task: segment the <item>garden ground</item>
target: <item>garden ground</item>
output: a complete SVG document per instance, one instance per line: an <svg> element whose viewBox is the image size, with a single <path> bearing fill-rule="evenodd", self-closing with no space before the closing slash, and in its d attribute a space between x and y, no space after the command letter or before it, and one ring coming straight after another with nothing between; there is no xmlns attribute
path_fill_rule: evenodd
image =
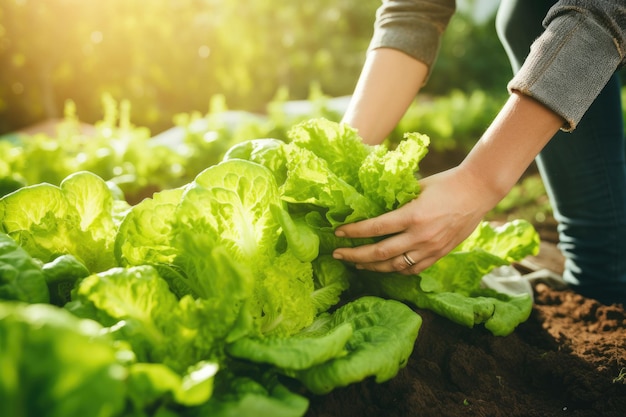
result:
<svg viewBox="0 0 626 417"><path fill-rule="evenodd" d="M325 396L311 396L311 405L306 417L457 417L461 416L486 417L541 417L564 416L589 417L623 417L626 412L626 312L623 305L604 305L592 299L583 297L560 285L556 281L540 279L532 282L535 300L531 316L507 337L494 336L483 328L465 328L426 310L415 310L423 317L423 323L408 365L393 379L381 384L369 380L336 390ZM553 241L555 234L549 227L539 230L543 238L540 254L517 266L525 273L529 269L547 269L560 274L560 256Z"/></svg>

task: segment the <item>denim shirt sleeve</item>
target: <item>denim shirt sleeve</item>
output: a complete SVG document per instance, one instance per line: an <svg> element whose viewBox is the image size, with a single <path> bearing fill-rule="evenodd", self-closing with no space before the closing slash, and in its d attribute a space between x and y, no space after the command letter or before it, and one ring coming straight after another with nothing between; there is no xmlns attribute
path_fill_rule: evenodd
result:
<svg viewBox="0 0 626 417"><path fill-rule="evenodd" d="M543 23L546 30L533 44L525 62L520 70L508 84L509 91L517 91L537 99L565 119L563 130L572 131L613 74L626 63L626 3L622 0L609 1L585 0L563 0L556 3L550 10Z"/></svg>
<svg viewBox="0 0 626 417"><path fill-rule="evenodd" d="M456 4L455 0L383 0L382 4L377 11L373 37L370 43L369 50L384 47L396 49L401 51L426 64L430 72L439 50L442 35L455 11Z"/></svg>

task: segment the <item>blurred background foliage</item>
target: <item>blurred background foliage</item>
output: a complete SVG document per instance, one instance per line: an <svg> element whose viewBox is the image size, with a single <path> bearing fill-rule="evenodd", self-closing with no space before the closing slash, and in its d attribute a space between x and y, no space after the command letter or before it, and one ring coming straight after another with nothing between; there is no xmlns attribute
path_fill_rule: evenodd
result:
<svg viewBox="0 0 626 417"><path fill-rule="evenodd" d="M380 0L319 0L311 3L280 0L4 0L0 1L0 136L0 197L22 186L45 181L56 184L75 170L91 170L122 189L129 201L136 202L160 189L181 186L210 164L216 163L230 145L251 138L270 137L285 138L287 130L297 122L317 116L339 121L361 71ZM457 11L444 34L439 56L429 81L388 139L392 142L400 140L406 132L420 132L431 136L430 154L420 166L425 176L457 164L483 132L507 98L506 85L513 73L495 31L495 13L499 0L457 0ZM525 218L554 230L543 184L531 167L519 184L492 212L493 219ZM61 119L55 135L39 134L27 139L9 133L49 119Z"/></svg>
<svg viewBox="0 0 626 417"><path fill-rule="evenodd" d="M155 134L172 127L174 115L182 112L207 111L214 95L224 96L227 108L265 113L269 102L281 94L295 100L308 98L312 84L331 97L351 94L362 65L380 0L319 0L315 2L298 2L283 0L120 0L95 1L74 0L2 0L0 7L0 135L45 119L62 117L66 100L75 102L80 120L92 124L103 117L101 97L108 93L116 100L127 100L132 103L132 121ZM456 90L466 94L479 89L498 99L506 95L505 86L512 73L495 33L493 11L497 1L458 1L459 9L445 34L437 67L423 93L442 96Z"/></svg>

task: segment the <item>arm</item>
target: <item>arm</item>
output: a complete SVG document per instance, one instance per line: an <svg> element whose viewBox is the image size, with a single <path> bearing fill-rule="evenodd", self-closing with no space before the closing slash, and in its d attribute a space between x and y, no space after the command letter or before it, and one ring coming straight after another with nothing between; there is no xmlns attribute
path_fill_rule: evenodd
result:
<svg viewBox="0 0 626 417"><path fill-rule="evenodd" d="M626 7L622 0L599 2L587 2L583 0L560 0L545 21L546 31L535 43L525 64L509 85L511 96L497 117L467 157L459 166L424 179L420 197L396 210L378 217L338 228L336 234L353 238L391 236L375 244L352 248L339 248L333 253L336 258L352 262L358 267L382 272L401 271L407 274L418 273L449 252L471 233L486 213L500 201L512 187L533 159L560 128L573 129L611 74L626 62ZM409 269L402 254L407 254L416 262ZM594 5L588 9L579 6L579 2ZM351 115L349 120L359 123L359 118ZM376 114L372 111L369 122Z"/></svg>
<svg viewBox="0 0 626 417"><path fill-rule="evenodd" d="M388 135L404 114L425 80L427 75L428 69L427 65L396 49L380 48L369 52L360 77L348 108L342 121L357 129L364 142L370 144L378 144Z"/></svg>
<svg viewBox="0 0 626 417"><path fill-rule="evenodd" d="M473 231L485 214L506 195L538 153L565 122L563 118L531 98L514 92L492 124L459 166L424 179L420 197L398 209L375 218L342 226L336 230L337 236L346 236L351 238L391 236L377 243L353 248L339 248L333 253L336 258L355 263L357 267L381 272L400 271L406 274L418 273L452 250ZM406 252L416 263L408 268L403 256Z"/></svg>
<svg viewBox="0 0 626 417"><path fill-rule="evenodd" d="M376 17L373 36L369 46L369 52L350 104L342 121L357 129L366 144L379 144L391 131L403 115L420 88L426 82L438 51L442 34L455 10L455 0L383 0Z"/></svg>

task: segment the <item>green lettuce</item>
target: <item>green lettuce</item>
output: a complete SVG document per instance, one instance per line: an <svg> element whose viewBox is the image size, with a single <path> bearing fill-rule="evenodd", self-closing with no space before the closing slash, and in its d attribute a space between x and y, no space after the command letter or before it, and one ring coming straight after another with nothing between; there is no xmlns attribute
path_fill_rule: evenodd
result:
<svg viewBox="0 0 626 417"><path fill-rule="evenodd" d="M46 303L50 302L50 295L44 274L42 270L42 262L32 258L29 254L12 239L7 235L0 233L0 299L7 300L21 301L31 303Z"/></svg>
<svg viewBox="0 0 626 417"><path fill-rule="evenodd" d="M214 342L219 333L212 334L210 330L217 330L213 325L204 326L201 321L210 319L210 315L206 310L211 308L193 300L188 296L179 299L170 291L166 281L150 266L144 265L130 268L113 268L104 272L88 276L81 281L72 294L72 301L66 305L67 309L80 317L93 319L113 330L115 336L130 343L139 361L164 364L181 374L191 366L205 359L219 356L219 351Z"/></svg>
<svg viewBox="0 0 626 417"><path fill-rule="evenodd" d="M192 182L178 192L158 193L133 207L120 227L116 243L116 254L120 263L127 266L149 264L156 268L178 298L187 295L206 301L222 319L222 323L231 323L230 332L222 335L229 340L251 332L285 335L294 333L312 323L320 305L327 305L327 302L316 303L320 283L333 279L318 279L316 284L312 262L317 257L319 244L317 235L303 222L289 214L280 198L279 189L272 171L261 165L247 160L232 159L206 169Z"/></svg>
<svg viewBox="0 0 626 417"><path fill-rule="evenodd" d="M530 223L522 220L516 220L498 227L483 222L466 241L417 276L407 276L393 273L385 274L370 272L363 272L353 281L354 287L358 286L363 290L410 303L420 308L428 309L459 324L469 327L482 324L495 335L508 335L521 323L527 320L532 310L533 299L529 294L511 295L496 292L481 285L482 277L498 266L523 259L524 256L537 254L539 241L538 235Z"/></svg>
<svg viewBox="0 0 626 417"><path fill-rule="evenodd" d="M86 416L117 417L124 411L127 391L126 381L128 373L127 364L133 360L133 354L104 332L102 326L94 321L79 319L63 309L45 304L29 304L13 302L0 302L0 401L4 416L19 416L82 417Z"/></svg>
<svg viewBox="0 0 626 417"><path fill-rule="evenodd" d="M417 174L419 170L419 163L428 151L429 137L415 133L407 133L397 147L391 150L383 145L377 146L367 157L358 169L358 177L365 196L378 203L386 211L393 210L414 199L419 195L420 187L417 181Z"/></svg>
<svg viewBox="0 0 626 417"><path fill-rule="evenodd" d="M363 296L341 307L330 315L321 316L307 331L301 333L297 337L311 337L311 335L321 335L344 328L350 323L354 331L344 346L344 351L332 358L301 369L290 366L282 366L281 371L301 381L308 390L317 394L325 394L338 387L346 386L363 380L368 377L374 377L376 382L382 383L396 376L399 370L405 367L412 352L422 323L421 317L406 305L394 300L387 300L370 296Z"/></svg>
<svg viewBox="0 0 626 417"><path fill-rule="evenodd" d="M419 196L419 162L427 154L428 137L410 132L396 147L363 145L355 129L319 118L292 127L287 140L255 139L231 147L223 161L204 170L186 185L158 192L132 206L122 201L121 189L86 171L68 176L59 186L40 184L18 189L0 199L0 297L31 303L49 303L65 307L30 311L0 302L0 397L17 416L25 406L36 413L49 406L53 415L216 416L254 415L303 416L309 402L286 386L296 384L318 395L371 377L379 383L394 377L408 361L422 322L412 307L428 309L467 327L482 325L496 335L506 335L529 316L533 301L529 295L509 296L481 286L481 278L495 267L512 263L538 251L538 235L528 222L514 221L497 228L483 222L470 237L428 269L414 276L359 271L329 255L336 247L369 244L377 239L340 239L333 234L336 226L386 213ZM87 340L98 345L94 364L84 364L83 345ZM44 354L50 359L38 374L28 358ZM65 343L75 345L76 363L69 364ZM33 387L53 386L54 394L45 389L33 396ZM93 393L95 376L102 379L101 391ZM38 400L22 405L25 394ZM50 405L58 394L62 397L56 406Z"/></svg>
<svg viewBox="0 0 626 417"><path fill-rule="evenodd" d="M24 187L0 199L0 229L12 238L32 256L47 263L61 255L72 254L91 271L102 271L116 265L113 249L117 228L116 219L120 210L125 210L125 205L116 204L111 191L104 180L94 174L87 172L80 172L64 178L59 187L45 183Z"/></svg>
<svg viewBox="0 0 626 417"><path fill-rule="evenodd" d="M253 145L241 144L241 149L255 149L258 155L265 145L272 150L272 164L286 167L287 171L279 185L281 198L285 201L292 217L307 225L318 235L320 256L328 256L336 247L355 246L374 242L378 239L347 239L334 237L334 229L340 225L374 217L397 208L419 196L419 163L427 153L429 137L415 133L407 133L394 149L384 145L370 146L362 143L354 129L322 119L314 119L294 126L289 133L289 140L280 146L276 140L257 140ZM349 286L358 293L380 294L433 310L457 322L470 327L480 323L496 334L508 334L531 313L532 299L529 295L513 297L481 288L481 278L495 267L511 264L537 252L539 245L538 235L530 223L522 221L513 221L495 229L485 221L457 248L417 276L407 278L393 274L374 274L367 272L353 272ZM252 153L240 152L238 158L252 157ZM258 163L267 163L269 159L259 158ZM285 158L284 163L275 162L281 157Z"/></svg>
<svg viewBox="0 0 626 417"><path fill-rule="evenodd" d="M185 417L203 417L207 416L220 417L258 416L287 417L300 417L305 415L309 404L308 399L293 392L281 383L276 373L269 371L264 372L242 364L236 364L231 372L218 373L216 380L217 385L214 394L210 400L203 404L185 411Z"/></svg>
<svg viewBox="0 0 626 417"><path fill-rule="evenodd" d="M42 269L50 294L50 303L59 306L64 306L71 298L71 292L77 283L83 278L91 274L87 268L72 255L66 254L58 257L50 262L44 264Z"/></svg>

